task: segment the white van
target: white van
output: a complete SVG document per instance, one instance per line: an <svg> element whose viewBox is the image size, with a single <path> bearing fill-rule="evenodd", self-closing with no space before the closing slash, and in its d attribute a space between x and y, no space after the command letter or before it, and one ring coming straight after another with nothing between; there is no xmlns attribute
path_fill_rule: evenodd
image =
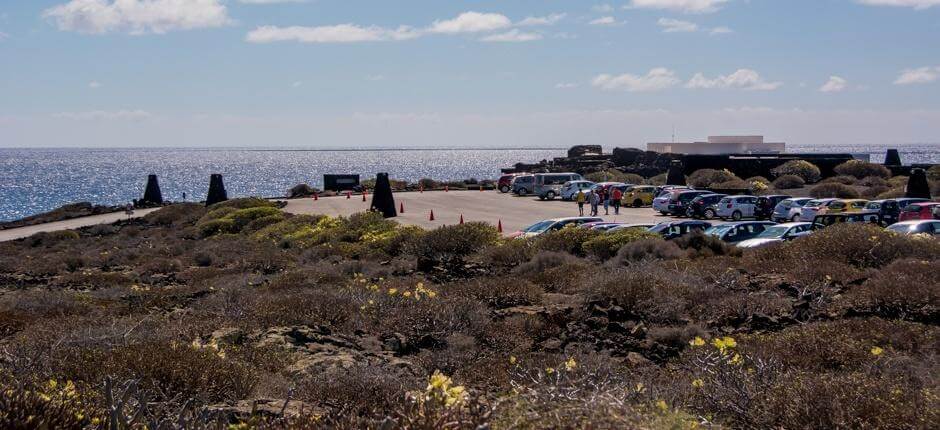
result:
<svg viewBox="0 0 940 430"><path fill-rule="evenodd" d="M561 191L564 184L570 181L579 181L584 179L580 174L572 173L548 173L546 174L536 174L535 179L534 192L541 200L552 200L561 195Z"/></svg>

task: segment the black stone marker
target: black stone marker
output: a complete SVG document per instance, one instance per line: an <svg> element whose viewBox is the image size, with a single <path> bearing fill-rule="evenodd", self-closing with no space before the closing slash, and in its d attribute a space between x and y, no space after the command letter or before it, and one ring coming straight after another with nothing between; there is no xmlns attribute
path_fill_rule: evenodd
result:
<svg viewBox="0 0 940 430"><path fill-rule="evenodd" d="M677 160L673 160L670 166L667 177L666 185L671 185L686 186L686 180L685 176L683 172L683 167L681 161Z"/></svg>
<svg viewBox="0 0 940 430"><path fill-rule="evenodd" d="M888 149L886 155L884 166L902 166L901 160L898 149Z"/></svg>
<svg viewBox="0 0 940 430"><path fill-rule="evenodd" d="M912 170L911 174L908 181L906 192L906 197L911 198L921 198L930 199L931 197L930 188L925 169L917 168Z"/></svg>
<svg viewBox="0 0 940 430"><path fill-rule="evenodd" d="M210 206L217 203L223 202L228 200L227 193L224 186L223 179L221 174L212 174L210 178L210 184L208 194L206 200L206 206Z"/></svg>
<svg viewBox="0 0 940 430"><path fill-rule="evenodd" d="M397 217L397 211L389 179L388 173L377 173L375 189L373 192L373 198L371 206L371 210L381 212L385 218L390 218Z"/></svg>
<svg viewBox="0 0 940 430"><path fill-rule="evenodd" d="M158 182L157 175L152 174L149 175L143 198L139 203L143 205L163 205L163 200L161 190Z"/></svg>

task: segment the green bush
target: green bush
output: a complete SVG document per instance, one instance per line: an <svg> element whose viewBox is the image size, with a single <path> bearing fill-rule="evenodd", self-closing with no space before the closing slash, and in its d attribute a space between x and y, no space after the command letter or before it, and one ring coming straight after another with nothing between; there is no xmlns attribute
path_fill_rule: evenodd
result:
<svg viewBox="0 0 940 430"><path fill-rule="evenodd" d="M697 188L705 188L716 187L720 184L727 183L731 181L741 181L741 179L731 172L727 170L701 169L692 173L688 178L688 185ZM732 187L724 187L727 188L734 188Z"/></svg>
<svg viewBox="0 0 940 430"><path fill-rule="evenodd" d="M845 185L853 185L857 182L857 178L853 176L843 175L838 175L840 176L835 176L827 178L819 182L822 184L831 183L837 183Z"/></svg>
<svg viewBox="0 0 940 430"><path fill-rule="evenodd" d="M934 181L940 181L940 164L932 166L930 169L927 170L927 175L929 180Z"/></svg>
<svg viewBox="0 0 940 430"><path fill-rule="evenodd" d="M835 167L834 171L840 175L851 176L860 179L872 176L883 178L891 178L891 172L885 166L859 160L851 160Z"/></svg>
<svg viewBox="0 0 940 430"><path fill-rule="evenodd" d="M239 230L234 220L226 218L216 219L200 223L198 227L201 235L204 238L222 234L233 234L238 233Z"/></svg>
<svg viewBox="0 0 940 430"><path fill-rule="evenodd" d="M856 189L847 185L832 182L834 183L826 183L815 186L810 192L810 196L817 198L840 198L853 199L861 197Z"/></svg>
<svg viewBox="0 0 940 430"><path fill-rule="evenodd" d="M805 185L805 181L802 177L795 175L783 175L775 179L773 183L773 187L779 190L783 190L803 188Z"/></svg>
<svg viewBox="0 0 940 430"><path fill-rule="evenodd" d="M623 246L637 241L657 239L661 240L661 236L657 234L649 232L641 228L628 228L609 233L601 234L583 243L584 252L588 255L603 261L614 257Z"/></svg>
<svg viewBox="0 0 940 430"><path fill-rule="evenodd" d="M616 169L608 169L603 171L593 172L586 175L584 179L595 182L619 182L631 184L644 184L646 179L639 175L630 173L625 173Z"/></svg>
<svg viewBox="0 0 940 430"><path fill-rule="evenodd" d="M436 262L459 261L477 252L490 245L496 244L500 237L496 229L491 225L480 222L470 222L461 225L445 226L429 231L421 237L412 251L419 259Z"/></svg>
<svg viewBox="0 0 940 430"><path fill-rule="evenodd" d="M771 170L771 174L776 178L789 175L793 175L802 178L805 183L814 183L819 181L821 177L821 172L819 168L812 163L805 160L792 160Z"/></svg>
<svg viewBox="0 0 940 430"><path fill-rule="evenodd" d="M206 214L206 208L202 205L194 203L182 203L170 205L148 214L143 219L151 225L172 226L178 226L182 225L193 224Z"/></svg>
<svg viewBox="0 0 940 430"><path fill-rule="evenodd" d="M665 185L668 175L664 173L652 177L646 180L646 183L650 185L654 185L658 186Z"/></svg>
<svg viewBox="0 0 940 430"><path fill-rule="evenodd" d="M44 232L37 233L26 239L29 244L34 247L43 246L51 246L64 241L70 241L79 239L80 235L76 232L71 230L58 230L60 231Z"/></svg>
<svg viewBox="0 0 940 430"><path fill-rule="evenodd" d="M278 203L255 197L250 197L248 198L241 198L233 199L218 203L209 207L210 212L211 211L223 208L242 209L257 207L279 207Z"/></svg>
<svg viewBox="0 0 940 430"><path fill-rule="evenodd" d="M236 210L223 218L232 220L239 231L253 221L262 218L281 215L281 211L274 207L265 206L261 207L254 207Z"/></svg>
<svg viewBox="0 0 940 430"><path fill-rule="evenodd" d="M536 250L546 251L565 252L582 257L586 255L584 248L584 244L590 240L595 238L604 233L593 230L578 227L573 225L556 231L541 234L535 239L534 246Z"/></svg>

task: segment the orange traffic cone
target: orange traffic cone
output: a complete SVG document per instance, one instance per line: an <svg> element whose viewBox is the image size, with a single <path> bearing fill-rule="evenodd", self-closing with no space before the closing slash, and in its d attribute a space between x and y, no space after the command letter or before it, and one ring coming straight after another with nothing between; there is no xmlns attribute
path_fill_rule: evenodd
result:
<svg viewBox="0 0 940 430"><path fill-rule="evenodd" d="M314 193L313 195L314 201L317 201L318 199L318 193Z"/></svg>
<svg viewBox="0 0 940 430"><path fill-rule="evenodd" d="M432 209L430 212L429 221L435 221L434 213Z"/></svg>
<svg viewBox="0 0 940 430"><path fill-rule="evenodd" d="M497 227L498 233L503 233L503 227L500 219L498 222L498 226Z"/></svg>
<svg viewBox="0 0 940 430"><path fill-rule="evenodd" d="M446 184L445 187L445 192L449 192L449 188Z"/></svg>
<svg viewBox="0 0 940 430"><path fill-rule="evenodd" d="M460 216L459 224L462 225L464 224L464 218L462 214Z"/></svg>
<svg viewBox="0 0 940 430"><path fill-rule="evenodd" d="M423 184L420 184L419 187L419 193L423 193L424 189Z"/></svg>
<svg viewBox="0 0 940 430"><path fill-rule="evenodd" d="M346 192L347 199L351 199L351 192L347 191L347 194Z"/></svg>
<svg viewBox="0 0 940 430"><path fill-rule="evenodd" d="M363 191L362 196L362 201L365 202L367 201L366 197L366 193L367 192Z"/></svg>
<svg viewBox="0 0 940 430"><path fill-rule="evenodd" d="M403 202L400 202L400 204L399 213L401 214L405 213L405 208L404 210Z"/></svg>
<svg viewBox="0 0 940 430"><path fill-rule="evenodd" d="M480 186L480 192L484 192L484 187L482 183Z"/></svg>

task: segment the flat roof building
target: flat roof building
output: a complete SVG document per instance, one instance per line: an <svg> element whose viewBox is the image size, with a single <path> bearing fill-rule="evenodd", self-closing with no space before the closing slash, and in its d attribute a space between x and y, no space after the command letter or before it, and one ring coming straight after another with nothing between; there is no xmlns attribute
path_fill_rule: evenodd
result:
<svg viewBox="0 0 940 430"><path fill-rule="evenodd" d="M786 152L786 144L782 142L764 142L764 136L709 136L706 142L682 142L660 143L647 143L647 150L664 153L703 155L744 154L777 154Z"/></svg>

